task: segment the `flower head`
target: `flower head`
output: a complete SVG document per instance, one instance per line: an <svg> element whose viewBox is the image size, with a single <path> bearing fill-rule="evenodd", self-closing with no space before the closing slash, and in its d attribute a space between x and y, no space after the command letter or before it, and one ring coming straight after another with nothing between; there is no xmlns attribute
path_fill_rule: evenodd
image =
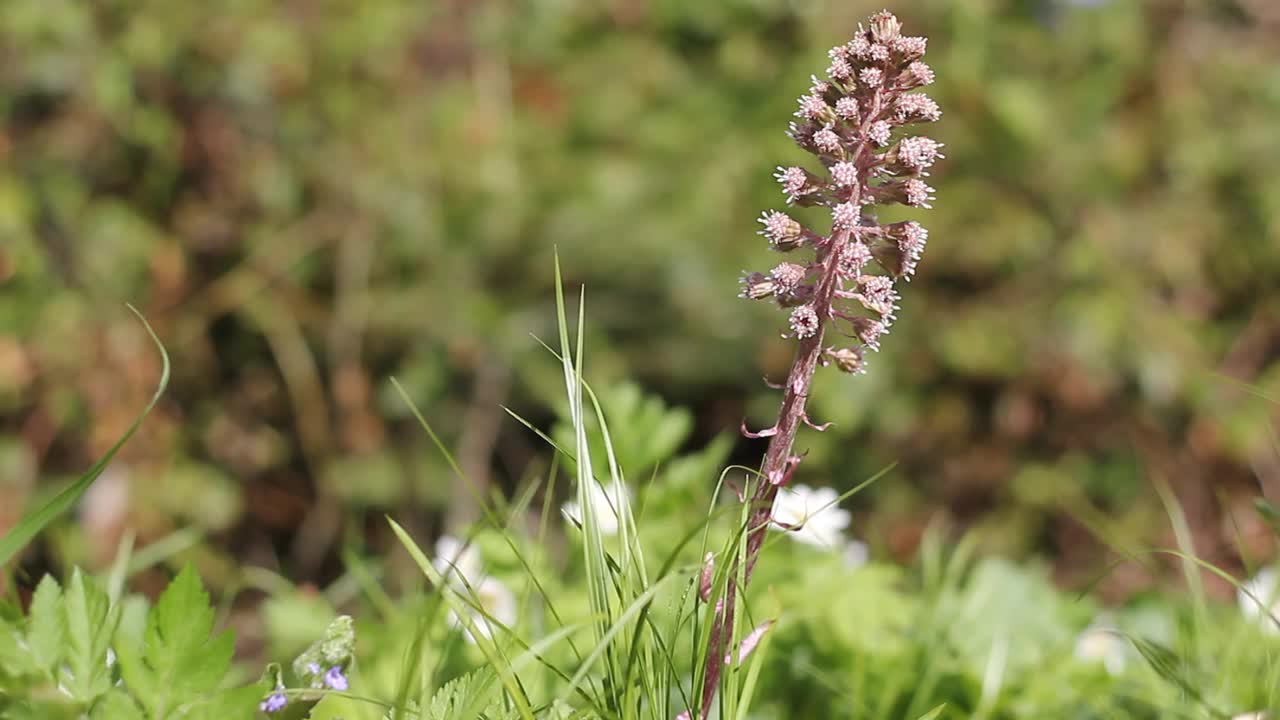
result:
<svg viewBox="0 0 1280 720"><path fill-rule="evenodd" d="M933 122L939 120L941 113L936 103L926 95L920 94L907 94L900 97L895 107L894 118L900 124L916 122Z"/></svg>
<svg viewBox="0 0 1280 720"><path fill-rule="evenodd" d="M850 374L865 374L866 370L863 353L859 348L834 348L827 350L828 359L832 362L843 372Z"/></svg>
<svg viewBox="0 0 1280 720"><path fill-rule="evenodd" d="M888 145L891 137L892 127L888 121L881 120L873 123L867 130L867 137L878 146L882 147Z"/></svg>
<svg viewBox="0 0 1280 720"><path fill-rule="evenodd" d="M938 150L943 146L928 137L919 136L905 138L899 142L896 154L897 161L902 165L918 172L932 166L936 160L943 157Z"/></svg>
<svg viewBox="0 0 1280 720"><path fill-rule="evenodd" d="M835 103L835 114L841 119L852 123L857 121L859 117L859 112L857 100L852 97L842 97Z"/></svg>
<svg viewBox="0 0 1280 720"><path fill-rule="evenodd" d="M842 548L845 539L843 534L850 522L850 513L834 505L838 498L836 491L830 487L812 488L802 484L780 489L773 508L774 529L788 531L788 537L807 545L831 549Z"/></svg>
<svg viewBox="0 0 1280 720"><path fill-rule="evenodd" d="M472 593L467 596L470 601L484 611L471 610L466 622L455 611L451 611L446 619L450 626L463 629L467 640L474 643L478 640L473 634L473 630L485 639L491 639L496 628L494 623L504 627L511 627L517 619L517 606L515 596L507 586L495 578L485 577L472 586Z"/></svg>
<svg viewBox="0 0 1280 720"><path fill-rule="evenodd" d="M839 136L829 125L814 133L813 138L814 145L823 153L830 155L836 155L840 153L842 149L841 141Z"/></svg>
<svg viewBox="0 0 1280 720"><path fill-rule="evenodd" d="M1083 661L1101 663L1110 675L1119 675L1123 670L1127 660L1126 655L1128 643L1116 629L1105 623L1095 623L1081 632L1077 639L1074 652L1076 658Z"/></svg>
<svg viewBox="0 0 1280 720"><path fill-rule="evenodd" d="M805 304L793 309L790 318L790 327L797 338L801 339L812 337L817 331L819 324L816 312L810 304Z"/></svg>
<svg viewBox="0 0 1280 720"><path fill-rule="evenodd" d="M815 121L823 121L829 116L831 110L819 93L810 93L799 98L798 103L799 107L795 115L798 117Z"/></svg>
<svg viewBox="0 0 1280 720"><path fill-rule="evenodd" d="M1275 568L1268 567L1261 570L1251 579L1243 583L1237 592L1237 602L1241 612L1247 619L1261 623L1267 632L1274 634L1280 633L1280 577Z"/></svg>
<svg viewBox="0 0 1280 720"><path fill-rule="evenodd" d="M841 161L832 165L831 170L832 179L836 185L843 187L849 187L855 185L858 179L857 168L854 163L846 161Z"/></svg>
<svg viewBox="0 0 1280 720"><path fill-rule="evenodd" d="M278 685L273 693L260 702L259 709L262 713L272 714L282 710L288 705L288 698L282 685Z"/></svg>
<svg viewBox="0 0 1280 720"><path fill-rule="evenodd" d="M797 248L803 243L804 233L803 227L796 221L784 213L773 211L763 213L759 221L765 228L759 232L769 240L771 245L775 250L786 251Z"/></svg>
<svg viewBox="0 0 1280 720"><path fill-rule="evenodd" d="M482 562L479 551L475 546L454 536L444 535L437 540L435 547L436 554L432 563L438 572L448 580L459 580L465 582L473 582L482 575Z"/></svg>
<svg viewBox="0 0 1280 720"><path fill-rule="evenodd" d="M335 666L330 668L324 673L323 678L324 686L330 689L340 691L345 691L349 689L349 683L340 666Z"/></svg>
<svg viewBox="0 0 1280 720"><path fill-rule="evenodd" d="M835 206L832 210L832 222L834 230L843 231L849 231L853 229L857 226L860 216L860 212L857 206L852 203L846 202Z"/></svg>
<svg viewBox="0 0 1280 720"><path fill-rule="evenodd" d="M914 61L899 75L899 87L904 90L908 90L932 84L935 79L934 71L925 63L921 61Z"/></svg>
<svg viewBox="0 0 1280 720"><path fill-rule="evenodd" d="M775 176L791 204L829 207L831 228L824 237L781 212L769 211L761 215L762 233L776 250L812 249L813 261L783 263L767 273L743 273L741 296L752 299L772 299L781 307L790 308L790 337L811 343L803 351L816 354L821 365L834 365L848 373L865 371L864 350L878 350L880 339L894 322L900 297L894 281L914 276L928 233L913 220L881 226L875 220L875 205L898 204L913 208L931 208L935 191L924 180L941 155L942 145L931 138L904 134L894 141L900 127L939 119L940 111L933 99L912 91L934 82L934 71L922 59L928 46L925 38L902 35L900 20L887 11L872 15L847 43L830 49L827 78L813 77L812 87L799 101L798 118L787 131L801 149L819 157L826 175L811 173L799 165L779 167ZM820 348L814 339L823 337L823 324L835 320L852 326L843 328L852 348ZM883 274L866 271L873 260L884 270Z"/></svg>

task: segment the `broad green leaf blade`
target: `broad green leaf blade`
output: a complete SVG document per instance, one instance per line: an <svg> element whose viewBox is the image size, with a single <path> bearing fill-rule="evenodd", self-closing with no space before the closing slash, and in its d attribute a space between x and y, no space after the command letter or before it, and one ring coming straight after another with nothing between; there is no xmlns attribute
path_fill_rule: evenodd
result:
<svg viewBox="0 0 1280 720"><path fill-rule="evenodd" d="M162 374L156 390L149 402L125 433L95 464L72 484L40 508L25 517L0 539L0 566L4 565L11 559L51 522L74 505L111 462L117 453L133 435L156 404L166 388L170 378L170 361L163 345L143 316L133 306L128 307L138 317L159 351L162 359Z"/></svg>
<svg viewBox="0 0 1280 720"><path fill-rule="evenodd" d="M61 588L52 576L45 576L38 585L30 604L27 632L27 645L36 664L43 670L47 672L51 671L61 659L66 639L66 618L63 608Z"/></svg>
<svg viewBox="0 0 1280 720"><path fill-rule="evenodd" d="M106 656L119 618L119 610L111 606L107 594L77 568L65 591L65 611L67 634L66 675L61 683L76 700L89 703L111 689L111 675Z"/></svg>

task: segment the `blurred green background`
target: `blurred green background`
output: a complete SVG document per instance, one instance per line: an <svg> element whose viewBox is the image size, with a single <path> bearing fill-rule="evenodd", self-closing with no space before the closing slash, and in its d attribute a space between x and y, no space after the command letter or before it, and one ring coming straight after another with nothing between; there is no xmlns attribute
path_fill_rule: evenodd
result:
<svg viewBox="0 0 1280 720"><path fill-rule="evenodd" d="M772 264L754 219L782 202L771 169L806 160L783 134L797 97L826 65L825 51L883 3L764 0L312 0L188 3L147 0L5 0L0 16L0 530L88 465L127 427L154 387L160 363L125 302L139 306L173 354L175 378L161 406L69 522L23 557L28 571L107 562L128 527L142 546L179 528L197 528L206 577L246 562L320 584L340 571L344 546L377 553L394 545L381 517L387 512L426 535L475 519L477 509L389 385L396 376L481 487L510 490L549 465L547 445L504 413L503 405L547 428L558 416L560 368L533 337L554 338L554 256L558 251L570 290L586 284L589 376L635 418L652 396L689 412L664 431L686 450L728 436L734 460L754 466L764 447L733 435L742 417L767 425L778 398L760 379L781 377L791 357L780 312L736 299L738 273ZM800 482L849 488L895 461L890 475L849 502L857 534L882 558L911 559L929 522L977 533L986 549L1016 557L1047 556L1064 586L1088 584L1116 551L1174 544L1157 488L1168 486L1184 510L1200 556L1232 570L1265 559L1272 546L1252 499L1280 500L1280 445L1274 423L1280 374L1280 10L1271 0L916 1L894 5L911 33L928 35L943 119L932 131L949 156L935 171L938 209L915 216L932 230L920 275L906 288L899 322L864 378L822 372L810 409L831 431L802 434ZM1150 568L1124 565L1100 582L1105 597L1122 598L1162 581Z"/></svg>

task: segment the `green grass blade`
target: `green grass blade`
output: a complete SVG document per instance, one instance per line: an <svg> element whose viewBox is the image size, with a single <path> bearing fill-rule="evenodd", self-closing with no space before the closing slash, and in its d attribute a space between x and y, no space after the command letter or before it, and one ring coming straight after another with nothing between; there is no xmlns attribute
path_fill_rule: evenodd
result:
<svg viewBox="0 0 1280 720"><path fill-rule="evenodd" d="M124 434L93 466L68 487L40 508L25 517L0 539L0 566L4 566L10 560L55 519L71 508L98 478L120 450L135 433L143 421L154 407L167 387L170 376L170 361L164 346L140 312L130 305L129 310L134 313L141 322L161 355L163 364L160 381L151 399Z"/></svg>

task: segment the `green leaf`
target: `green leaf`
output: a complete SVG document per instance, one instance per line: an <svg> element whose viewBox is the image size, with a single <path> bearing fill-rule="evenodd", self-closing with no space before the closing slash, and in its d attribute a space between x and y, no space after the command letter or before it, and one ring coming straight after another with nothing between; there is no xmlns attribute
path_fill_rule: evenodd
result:
<svg viewBox="0 0 1280 720"><path fill-rule="evenodd" d="M268 690L267 684L260 682L255 684L216 693L188 708L180 716L188 720L251 720L256 717L259 703Z"/></svg>
<svg viewBox="0 0 1280 720"><path fill-rule="evenodd" d="M61 587L53 577L46 575L38 585L32 598L27 628L27 645L36 665L43 671L48 672L52 670L62 657L66 638L66 617L63 606Z"/></svg>
<svg viewBox="0 0 1280 720"><path fill-rule="evenodd" d="M946 703L942 703L924 715L919 718L919 720L936 720L941 714L946 707Z"/></svg>
<svg viewBox="0 0 1280 720"><path fill-rule="evenodd" d="M145 716L137 705L126 692L120 689L114 689L95 707L92 717L96 720L146 720Z"/></svg>
<svg viewBox="0 0 1280 720"><path fill-rule="evenodd" d="M160 597L148 620L142 647L123 638L119 650L121 667L126 683L151 718L157 720L180 716L175 712L179 705L210 693L218 687L228 671L233 650L233 637L228 631L209 639L214 623L214 611L196 573L189 565L170 584Z"/></svg>
<svg viewBox="0 0 1280 720"><path fill-rule="evenodd" d="M0 688L7 689L10 682L9 678L19 678L36 674L41 670L34 663L33 659L29 653L23 651L19 630L0 619ZM0 718L5 718L4 714L0 712ZM5 697L0 693L0 701ZM5 709L0 705L0 710Z"/></svg>
<svg viewBox="0 0 1280 720"><path fill-rule="evenodd" d="M82 702L91 702L111 688L111 673L107 661L107 652L119 618L118 608L113 608L106 593L77 568L73 573L65 592L64 604L67 635L66 649L67 675L62 682L73 698Z"/></svg>
<svg viewBox="0 0 1280 720"><path fill-rule="evenodd" d="M167 353L152 329L137 310L129 306L142 323L161 354L163 364L160 382L150 401L121 438L87 471L68 487L40 508L27 516L0 538L0 566L4 565L52 521L75 504L101 474L123 446L132 436L155 405L167 386L170 373L170 365Z"/></svg>

